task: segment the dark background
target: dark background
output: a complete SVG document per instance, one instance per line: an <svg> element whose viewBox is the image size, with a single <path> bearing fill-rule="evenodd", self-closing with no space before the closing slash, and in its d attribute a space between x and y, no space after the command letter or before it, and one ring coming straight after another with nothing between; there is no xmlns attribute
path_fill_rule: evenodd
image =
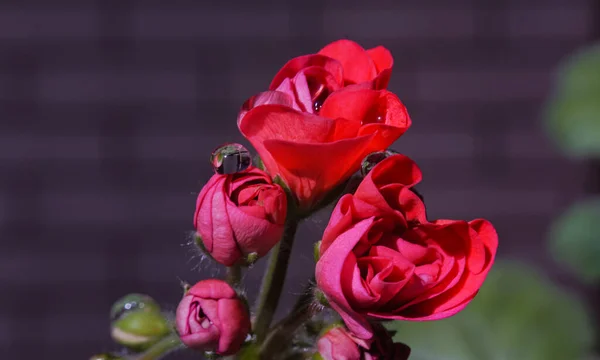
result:
<svg viewBox="0 0 600 360"><path fill-rule="evenodd" d="M200 262L187 244L197 192L212 172L207 161L211 150L225 141L243 142L236 129L236 112L245 99L267 87L276 71L291 57L317 51L328 42L347 36L368 48L381 44L392 50L395 62L390 88L406 103L414 125L394 146L418 161L426 177L420 189L426 200L431 218L489 218L500 233L500 256L522 259L540 266L559 282L570 283L570 276L550 259L544 243L550 221L584 191L585 166L562 158L540 129L541 107L550 90L554 69L565 56L590 40L593 29L592 0L400 0L378 1L338 0L205 2L188 0L15 1L1 0L0 11L0 351L5 359L87 359L91 354L116 348L109 339L108 308L118 297L132 291L149 293L172 310L180 298L179 278L192 282L215 273L206 262L190 272ZM326 221L325 215L303 226L290 276L292 285L286 292L285 308L313 270L311 249ZM250 295L256 293L263 263L246 276Z"/></svg>

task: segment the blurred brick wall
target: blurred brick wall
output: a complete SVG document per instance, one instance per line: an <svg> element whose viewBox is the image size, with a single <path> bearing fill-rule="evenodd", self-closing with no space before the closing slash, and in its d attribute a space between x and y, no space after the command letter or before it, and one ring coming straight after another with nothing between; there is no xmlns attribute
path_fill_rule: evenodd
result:
<svg viewBox="0 0 600 360"><path fill-rule="evenodd" d="M179 296L178 277L192 281L212 274L203 264L204 273L189 270L198 263L186 245L197 190L212 172L206 162L210 151L222 142L244 140L236 133L236 111L246 98L266 87L279 67L290 57L316 51L329 41L348 36L368 47L382 44L391 49L396 60L391 87L407 105L415 124L394 148L410 155L421 165L426 179L421 187L432 218L489 218L496 224L501 237L501 255L528 259L549 269L555 268L543 249L548 223L580 192L584 174L580 166L562 159L540 131L540 107L548 91L553 70L563 56L584 43L591 28L590 0L486 0L375 1L341 0L209 2L187 0L1 1L0 6L0 351L6 359L83 359L95 352L112 349L108 334L108 307L118 297L130 291L147 292L174 309ZM295 285L286 292L288 301L312 270L310 250L326 218L305 224L292 271ZM261 265L247 275L250 282L259 280Z"/></svg>

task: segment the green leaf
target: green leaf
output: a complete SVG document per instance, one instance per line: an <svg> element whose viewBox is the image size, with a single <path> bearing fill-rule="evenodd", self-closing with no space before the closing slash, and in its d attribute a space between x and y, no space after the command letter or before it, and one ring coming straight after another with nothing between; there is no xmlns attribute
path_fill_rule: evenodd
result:
<svg viewBox="0 0 600 360"><path fill-rule="evenodd" d="M550 238L551 251L556 259L570 267L573 271L585 281L592 282L600 280L600 229L600 197L595 197L575 204L562 215L554 224L551 229Z"/></svg>
<svg viewBox="0 0 600 360"><path fill-rule="evenodd" d="M557 80L559 94L571 96L584 96L592 92L598 92L600 88L600 43L580 49L570 56L566 60L559 69Z"/></svg>
<svg viewBox="0 0 600 360"><path fill-rule="evenodd" d="M420 322L406 322L396 321L385 324L389 329L397 331L394 340L403 342L412 347L411 360L582 360L587 354L592 342L592 332L583 307L580 301L556 288L529 267L517 264L503 264L497 263L477 296L465 310L451 318L438 321Z"/></svg>
<svg viewBox="0 0 600 360"><path fill-rule="evenodd" d="M547 105L545 111L546 129L551 137L568 155L579 157L600 156L600 44L579 51L570 57L560 68L555 86L554 93Z"/></svg>

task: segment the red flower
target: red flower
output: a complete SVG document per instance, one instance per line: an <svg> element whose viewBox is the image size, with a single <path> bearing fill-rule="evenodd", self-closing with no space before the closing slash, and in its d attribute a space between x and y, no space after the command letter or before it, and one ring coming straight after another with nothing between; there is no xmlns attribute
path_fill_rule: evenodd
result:
<svg viewBox="0 0 600 360"><path fill-rule="evenodd" d="M409 127L411 122L405 107L395 95L385 90L375 90L358 89L340 91L332 94L325 101L319 115L304 113L282 105L265 105L254 108L245 115L239 125L241 132L252 144L260 156L268 172L273 176L280 176L295 195L302 208L308 209L321 199L323 195L345 180L358 169L363 158L370 153L387 148Z"/></svg>
<svg viewBox="0 0 600 360"><path fill-rule="evenodd" d="M381 46L366 50L354 41L342 39L329 44L315 54L299 56L287 62L274 77L269 87L269 91L261 93L249 99L243 106L238 119L238 123L245 113L254 107L266 104L275 104L286 105L302 112L317 113L329 95L347 86L354 88L374 89L378 90L387 88L393 64L393 59L390 51Z"/></svg>
<svg viewBox="0 0 600 360"><path fill-rule="evenodd" d="M326 332L317 342L317 346L319 353L324 360L407 360L410 354L410 348L404 344L400 343L394 343L385 329L379 324L375 324L374 329L377 333L373 340L369 342L354 336L342 327L335 327Z"/></svg>
<svg viewBox="0 0 600 360"><path fill-rule="evenodd" d="M267 91L250 98L243 106L238 118L238 125L242 133L254 146L264 162L267 171L273 176L280 176L293 192L303 209L307 210L320 200L324 194L345 180L359 168L361 160L371 152L385 149L407 130L411 122L405 107L393 93L383 90L389 81L393 60L389 51L381 46L368 50L349 40L340 40L326 46L317 54L300 56L289 61L276 75Z"/></svg>
<svg viewBox="0 0 600 360"><path fill-rule="evenodd" d="M421 180L421 172L413 161L402 155L393 155L375 166L362 182L354 195L348 194L341 198L333 212L323 237L320 251L321 255L316 267L317 284L325 294L333 308L340 313L350 330L360 338L369 339L373 334L367 318L391 319L420 321L441 319L452 315L463 309L477 293L493 263L497 247L497 235L492 225L486 220L461 221L447 220L427 221L424 204L410 188Z"/></svg>
<svg viewBox="0 0 600 360"><path fill-rule="evenodd" d="M205 248L215 260L227 266L231 266L241 260L246 254L255 253L260 257L266 254L280 239L283 232L287 207L287 199L284 191L279 185L273 184L269 176L258 168L250 168L245 171L228 175L215 174L203 188L198 197L194 219L194 227L202 239Z"/></svg>
<svg viewBox="0 0 600 360"><path fill-rule="evenodd" d="M224 281L213 279L201 281L194 285L183 298L178 306L176 313L176 325L178 333L183 343L190 348L201 350L211 350L221 355L229 355L237 352L245 340L250 330L250 323L248 311L233 289Z"/></svg>

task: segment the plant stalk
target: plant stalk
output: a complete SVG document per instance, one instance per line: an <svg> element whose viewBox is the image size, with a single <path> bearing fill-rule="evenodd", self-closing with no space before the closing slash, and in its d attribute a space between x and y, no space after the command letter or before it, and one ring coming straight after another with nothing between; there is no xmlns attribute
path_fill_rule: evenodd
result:
<svg viewBox="0 0 600 360"><path fill-rule="evenodd" d="M253 325L253 330L259 344L264 341L277 308L285 280L289 261L293 245L298 224L298 220L294 217L290 216L286 223L284 233L281 240L272 251L269 261L262 283L258 303L256 319Z"/></svg>
<svg viewBox="0 0 600 360"><path fill-rule="evenodd" d="M293 338L298 328L308 321L312 319L314 315L321 311L322 306L314 301L314 297L312 283L309 283L309 285L298 299L290 314L283 319L272 328L265 340L260 349L260 359L271 359L276 354L281 352L290 347L290 342Z"/></svg>
<svg viewBox="0 0 600 360"><path fill-rule="evenodd" d="M179 336L175 333L174 333L167 336L143 352L135 355L129 358L129 360L156 360L160 359L174 351L184 347L180 340Z"/></svg>
<svg viewBox="0 0 600 360"><path fill-rule="evenodd" d="M237 288L240 285L241 281L242 273L241 266L239 265L234 265L226 268L226 280L233 288Z"/></svg>

